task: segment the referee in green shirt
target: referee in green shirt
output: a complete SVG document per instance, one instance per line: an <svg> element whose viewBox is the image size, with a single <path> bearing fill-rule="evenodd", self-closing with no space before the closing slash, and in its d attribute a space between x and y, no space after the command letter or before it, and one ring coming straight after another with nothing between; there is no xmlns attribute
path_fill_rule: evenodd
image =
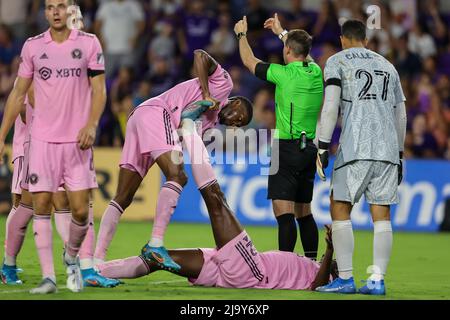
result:
<svg viewBox="0 0 450 320"><path fill-rule="evenodd" d="M294 251L297 235L296 218L299 225L302 244L306 256L313 259L317 259L318 237L317 226L311 212L310 203L312 199L315 174L317 149L313 142L315 135L317 122L322 104L324 87L321 68L309 58L312 41L311 37L305 30L293 30L289 32L283 29L276 15L265 22L264 27L273 31L284 43L283 54L285 65L265 63L255 57L246 37L247 29L247 17L237 23L234 30L239 40L239 47L241 59L246 67L259 78L275 84L276 124L275 143L272 152L271 171L268 182L268 198L272 200L273 207L279 228L278 237L280 251ZM279 166L274 165L278 160Z"/></svg>

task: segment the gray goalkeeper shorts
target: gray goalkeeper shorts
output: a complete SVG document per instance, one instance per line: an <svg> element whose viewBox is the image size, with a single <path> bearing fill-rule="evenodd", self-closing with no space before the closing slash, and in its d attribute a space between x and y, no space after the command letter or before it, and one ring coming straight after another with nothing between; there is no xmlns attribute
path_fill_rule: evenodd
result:
<svg viewBox="0 0 450 320"><path fill-rule="evenodd" d="M380 205L390 205L398 203L398 174L399 166L390 162L378 161L356 160L346 164L336 165L333 169L330 192L332 192L334 200L340 201L349 202L353 205L359 201L364 193L366 200L369 204Z"/></svg>

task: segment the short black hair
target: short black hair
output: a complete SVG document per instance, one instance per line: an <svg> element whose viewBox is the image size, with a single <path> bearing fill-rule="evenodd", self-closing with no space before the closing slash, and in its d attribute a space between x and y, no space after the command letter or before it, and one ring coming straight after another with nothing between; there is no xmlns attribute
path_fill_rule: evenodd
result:
<svg viewBox="0 0 450 320"><path fill-rule="evenodd" d="M362 41L366 40L366 26L362 21L353 19L355 20L348 20L342 25L341 32L342 36L348 39L352 39L358 41Z"/></svg>
<svg viewBox="0 0 450 320"><path fill-rule="evenodd" d="M286 45L293 50L294 56L298 57L301 56L307 57L309 55L312 45L312 37L304 30L298 29L294 29L287 34Z"/></svg>
<svg viewBox="0 0 450 320"><path fill-rule="evenodd" d="M244 124L244 126L248 125L251 121L253 117L253 105L251 101L247 98L243 96L233 96L235 97L231 97L230 100L233 99L237 99L241 100L241 104L243 105L245 109L247 114L247 118L248 122Z"/></svg>

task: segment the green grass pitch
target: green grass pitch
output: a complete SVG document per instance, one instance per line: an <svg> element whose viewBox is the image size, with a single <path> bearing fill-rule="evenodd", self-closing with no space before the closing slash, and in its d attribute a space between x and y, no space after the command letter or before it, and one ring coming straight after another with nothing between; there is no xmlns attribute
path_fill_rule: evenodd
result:
<svg viewBox="0 0 450 320"><path fill-rule="evenodd" d="M65 289L65 273L62 263L62 241L58 238L55 227L54 256L59 292L53 295L43 296L32 296L27 292L40 281L40 269L30 226L21 254L18 259L18 265L25 270L20 276L26 282L21 286L10 286L0 285L0 300L12 299L89 300L120 299L148 299L152 300L167 299L175 300L180 299L194 300L205 299L243 300L247 299L258 300L297 299L301 300L312 299L316 300L329 299L450 299L450 234L442 234L394 233L394 246L386 280L388 295L384 297L369 297L358 295L334 295L303 291L247 289L230 289L193 287L183 278L161 271L139 279L127 280L125 284L113 289L87 288L81 293L75 294ZM150 234L152 226L150 222L135 223L121 222L108 254L108 259L114 259L137 255ZM170 248L208 247L214 246L210 225L171 223L166 236L166 246ZM359 288L360 281L366 278L366 267L372 263L372 232L358 231L355 235L355 253L354 257L355 279ZM247 227L248 231L259 251L275 249L277 245L277 229L269 227ZM6 218L0 217L0 242L4 241L4 227ZM320 253L324 249L323 233L321 230ZM301 253L301 245L298 240L296 251Z"/></svg>

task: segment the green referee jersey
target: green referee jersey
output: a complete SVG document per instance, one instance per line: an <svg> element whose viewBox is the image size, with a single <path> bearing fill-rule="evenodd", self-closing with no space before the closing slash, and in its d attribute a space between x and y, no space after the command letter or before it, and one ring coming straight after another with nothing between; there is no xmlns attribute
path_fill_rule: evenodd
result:
<svg viewBox="0 0 450 320"><path fill-rule="evenodd" d="M314 62L302 62L298 61L285 65L275 64L265 65L266 73L265 78L276 85L275 95L276 113L276 133L275 138L282 139L296 139L300 138L302 131L306 132L307 138L314 140L318 118L322 104L324 89L322 71L320 67Z"/></svg>

